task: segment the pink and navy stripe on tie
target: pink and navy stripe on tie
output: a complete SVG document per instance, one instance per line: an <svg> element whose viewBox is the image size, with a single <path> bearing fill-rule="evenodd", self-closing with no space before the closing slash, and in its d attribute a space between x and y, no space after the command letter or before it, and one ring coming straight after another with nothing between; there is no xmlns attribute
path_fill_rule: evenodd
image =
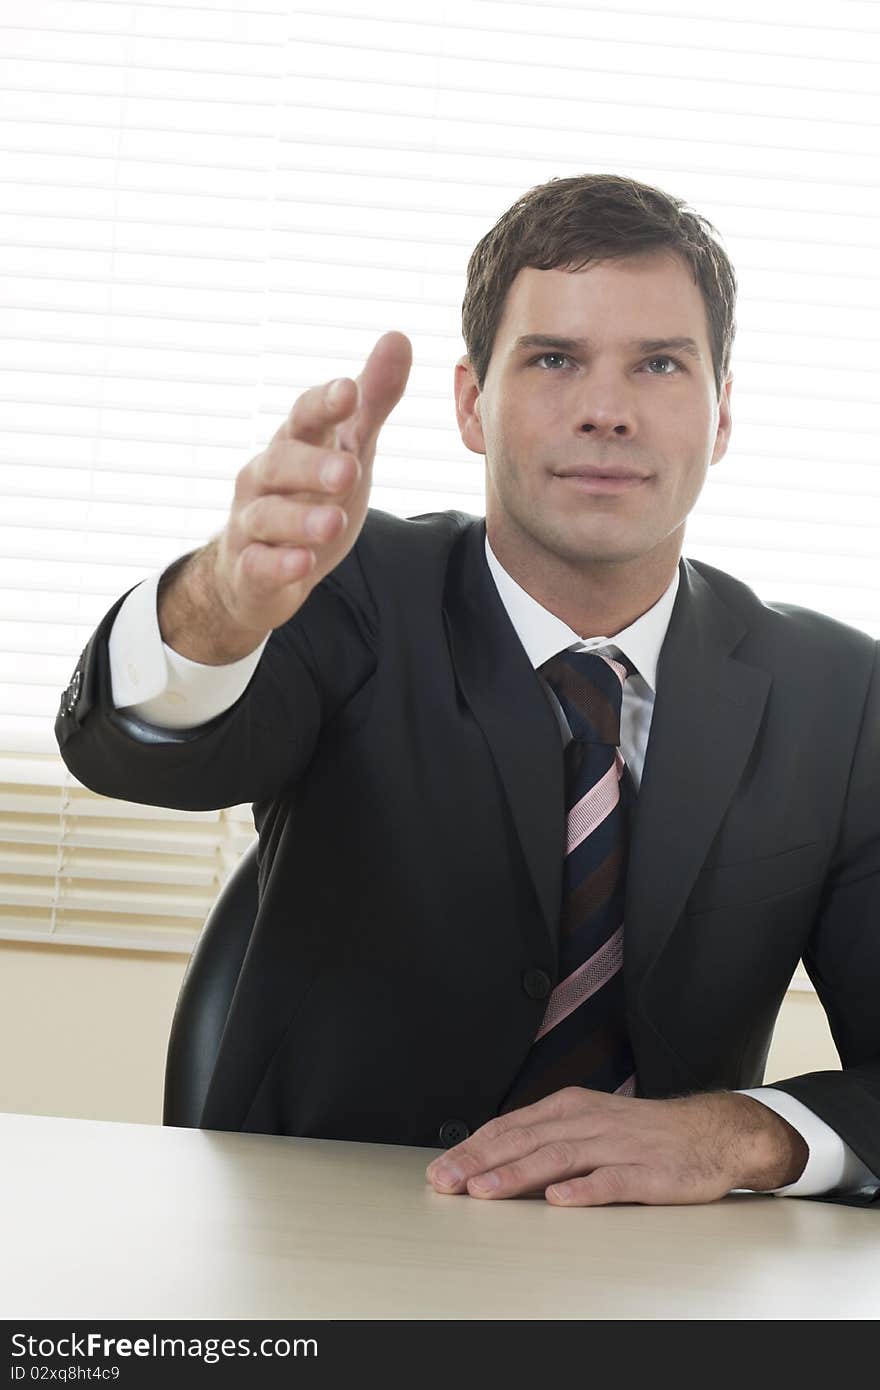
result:
<svg viewBox="0 0 880 1390"><path fill-rule="evenodd" d="M539 668L560 702L573 736L565 751L567 831L559 941L559 981L552 992L534 1042L499 1112L523 1107L571 1084L630 1096L636 1093L635 1065L626 1028L623 983L623 920L630 823L636 792L619 748L623 685L631 669L621 661L592 652L575 652L566 650Z"/></svg>

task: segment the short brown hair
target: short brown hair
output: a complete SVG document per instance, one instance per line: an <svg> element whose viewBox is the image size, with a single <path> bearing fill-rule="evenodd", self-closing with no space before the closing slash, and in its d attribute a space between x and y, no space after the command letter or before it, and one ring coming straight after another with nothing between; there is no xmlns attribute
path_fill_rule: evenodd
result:
<svg viewBox="0 0 880 1390"><path fill-rule="evenodd" d="M735 329L736 279L734 269L710 221L686 208L684 202L658 189L618 175L587 174L566 178L554 178L529 190L510 207L476 246L468 262L466 290L462 306L462 332L472 370L482 391L508 290L520 268L581 270L589 262L612 260L660 250L676 251L690 266L706 306L714 374L719 399L728 374Z"/></svg>

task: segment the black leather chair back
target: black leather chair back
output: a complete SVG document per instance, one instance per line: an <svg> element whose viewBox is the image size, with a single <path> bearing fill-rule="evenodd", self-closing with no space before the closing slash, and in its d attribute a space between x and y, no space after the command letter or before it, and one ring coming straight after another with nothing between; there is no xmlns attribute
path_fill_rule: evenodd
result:
<svg viewBox="0 0 880 1390"><path fill-rule="evenodd" d="M208 916L192 952L180 990L170 1032L165 1071L163 1125L198 1128L207 1091L234 992L256 916L258 902L257 841L252 843L230 874Z"/></svg>

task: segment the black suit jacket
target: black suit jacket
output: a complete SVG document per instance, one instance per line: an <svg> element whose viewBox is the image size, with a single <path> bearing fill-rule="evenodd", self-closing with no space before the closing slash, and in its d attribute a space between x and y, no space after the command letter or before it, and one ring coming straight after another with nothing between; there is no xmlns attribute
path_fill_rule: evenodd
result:
<svg viewBox="0 0 880 1390"><path fill-rule="evenodd" d="M556 717L498 595L484 556L485 521L453 511L405 520L371 509L355 548L287 624L273 631L248 687L230 710L193 730L154 730L112 707L106 637L125 594L108 611L81 656L54 726L63 760L82 784L106 796L193 811L251 802L259 838L259 909L205 1103L202 1126L434 1147L474 1131L495 1114L539 1027L548 990L557 982L557 939L565 839L562 745ZM625 912L624 989L641 1096L654 1097L761 1085L776 1014L801 955L829 1019L844 1070L811 1073L775 1083L824 1118L876 1174L880 1168L880 645L860 631L806 608L762 602L745 584L707 564L681 559L678 592L658 668L656 701L633 830Z"/></svg>

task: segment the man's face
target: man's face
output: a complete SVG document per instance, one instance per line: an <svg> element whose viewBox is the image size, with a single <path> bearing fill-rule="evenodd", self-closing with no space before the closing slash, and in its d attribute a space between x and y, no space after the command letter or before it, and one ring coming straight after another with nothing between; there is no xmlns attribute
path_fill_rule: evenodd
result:
<svg viewBox="0 0 880 1390"><path fill-rule="evenodd" d="M466 446L486 456L486 514L489 539L500 559L515 562L520 581L553 558L573 567L643 559L678 562L686 519L701 491L710 465L724 455L730 433L730 378L717 401L703 298L686 263L676 255L658 253L625 260L593 264L580 271L521 269L510 288L481 394L465 357L456 366L456 399L460 431ZM663 345L661 340L691 338L695 347ZM526 335L542 335L544 342L519 342Z"/></svg>

